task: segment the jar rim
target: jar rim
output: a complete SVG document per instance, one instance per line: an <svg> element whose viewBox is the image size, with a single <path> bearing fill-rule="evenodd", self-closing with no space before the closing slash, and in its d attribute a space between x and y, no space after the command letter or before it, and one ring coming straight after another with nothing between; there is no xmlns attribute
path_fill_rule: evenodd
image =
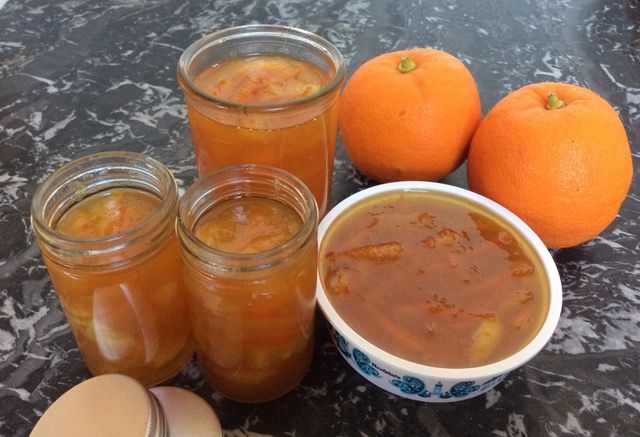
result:
<svg viewBox="0 0 640 437"><path fill-rule="evenodd" d="M31 205L31 224L38 237L50 247L83 253L88 256L114 252L156 234L161 234L163 230L162 224L171 219L173 211L177 208L178 194L176 181L169 169L159 161L140 153L124 151L100 152L75 159L58 168L35 189ZM72 206L93 195L110 188L136 188L134 181L123 177L113 179L114 185L107 185L103 189L87 192L81 178L102 170L113 171L124 169L132 170L151 177L158 192L153 194L157 195L160 201L157 207L139 223L121 232L99 238L84 238L63 234L55 229L53 214L59 213L58 218ZM53 211L49 211L53 197L67 190L62 196L72 197L65 208L59 207ZM147 181L146 186L153 186ZM95 182L89 187L97 186Z"/></svg>
<svg viewBox="0 0 640 437"><path fill-rule="evenodd" d="M341 52L330 42L321 36L305 30L285 25L259 24L248 24L224 29L208 34L197 40L187 47L179 58L177 70L179 82L184 83L187 88L199 97L220 107L244 110L256 110L268 112L276 112L307 104L330 94L343 83L346 74L346 70ZM243 104L215 97L205 92L195 84L188 73L189 66L195 58L209 47L217 43L223 43L230 40L252 37L257 35L281 37L285 40L298 40L307 42L317 50L326 54L335 68L335 72L329 82L318 92L308 96L276 104Z"/></svg>
<svg viewBox="0 0 640 437"><path fill-rule="evenodd" d="M230 262L242 265L245 271L250 270L258 270L274 266L285 260L289 254L304 246L308 241L314 237L319 218L317 205L314 196L301 180L287 171L275 167L257 164L241 164L225 167L215 171L200 179L190 186L180 200L176 226L181 244L181 249L185 249L193 256L206 265L220 268L225 264ZM192 220L187 220L187 214L197 212L195 206L198 201L222 186L249 182L250 178L270 178L283 190L290 190L302 204L305 214L300 216L303 224L290 239L280 245L267 250L250 253L237 253L221 250L210 246L197 238L193 230L198 220L208 211L218 203L232 199L250 196L250 194L220 197L199 210L199 214ZM215 261L204 260L196 253L203 254ZM234 180L231 176L235 174L242 177Z"/></svg>

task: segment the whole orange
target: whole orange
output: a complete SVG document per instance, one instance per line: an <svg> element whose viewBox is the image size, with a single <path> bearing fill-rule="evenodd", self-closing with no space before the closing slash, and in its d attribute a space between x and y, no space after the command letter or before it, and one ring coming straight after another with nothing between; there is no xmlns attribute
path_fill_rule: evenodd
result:
<svg viewBox="0 0 640 437"><path fill-rule="evenodd" d="M590 90L570 84L549 82L528 85L513 92L497 103L482 121L475 134L470 147L467 166L468 183L471 189L496 201L521 217L541 238L548 247L557 248L574 246L595 237L614 220L630 186L633 171L629 143L623 126L616 112L606 101Z"/></svg>
<svg viewBox="0 0 640 437"><path fill-rule="evenodd" d="M462 62L450 54L434 49L417 48L410 50L382 54L366 62L356 70L344 88L340 103L339 124L345 148L355 167L366 176L379 181L388 181L414 179L421 180L439 180L457 168L465 158L470 139L480 119L480 99L474 79Z"/></svg>

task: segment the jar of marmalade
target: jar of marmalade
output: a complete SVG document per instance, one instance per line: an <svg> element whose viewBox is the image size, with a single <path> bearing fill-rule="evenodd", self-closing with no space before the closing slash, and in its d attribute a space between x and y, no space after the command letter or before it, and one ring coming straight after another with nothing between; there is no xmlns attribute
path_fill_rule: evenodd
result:
<svg viewBox="0 0 640 437"><path fill-rule="evenodd" d="M199 365L209 384L223 395L239 402L264 402L280 397L295 387L305 375L312 359L317 261L317 208L313 195L301 181L286 171L266 166L244 165L219 170L201 179L189 188L180 202L177 231L184 264L186 285Z"/></svg>
<svg viewBox="0 0 640 437"><path fill-rule="evenodd" d="M133 377L147 386L162 382L177 373L192 356L193 347L175 231L178 196L176 183L170 171L157 161L139 154L124 152L104 152L72 161L56 171L37 188L32 202L31 221L47 268L86 365L93 374L120 373Z"/></svg>
<svg viewBox="0 0 640 437"><path fill-rule="evenodd" d="M227 166L250 163L272 166L289 171L302 180L315 196L321 217L329 209L337 131L338 107L341 86L346 78L343 56L333 44L318 35L288 26L251 24L221 30L205 36L191 44L181 55L178 66L178 82L184 92L198 172L201 177L213 171Z"/></svg>

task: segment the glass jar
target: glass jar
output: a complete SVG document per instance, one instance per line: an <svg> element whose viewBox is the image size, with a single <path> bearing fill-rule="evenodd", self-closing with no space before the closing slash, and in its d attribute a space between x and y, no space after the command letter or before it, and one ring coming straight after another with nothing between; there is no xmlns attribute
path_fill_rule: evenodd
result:
<svg viewBox="0 0 640 437"><path fill-rule="evenodd" d="M157 161L140 154L125 152L105 152L77 159L58 169L37 188L32 202L31 221L47 268L86 365L93 374L120 373L133 377L147 386L162 382L177 373L192 356L193 345L175 231L178 197L176 182L168 169ZM85 221L90 226L101 223L100 219L113 222L107 213L116 214L116 209L101 211L91 210L88 203L100 198L115 200L115 193L131 193L148 198L152 206L139 223L109 235L91 234L80 235L61 231L61 220L76 207L76 219ZM117 220L127 220L124 214Z"/></svg>
<svg viewBox="0 0 640 437"><path fill-rule="evenodd" d="M345 70L343 58L338 49L325 39L300 29L276 25L247 25L215 32L195 42L184 51L178 65L178 81L185 94L199 176L203 176L216 169L235 164L252 163L274 166L291 172L303 181L315 196L321 217L329 206L337 130L338 105L340 90L345 78ZM212 84L202 80L208 69L231 60L251 59L259 56L292 58L312 65L326 75L327 81L314 93L278 103L247 104L215 97Z"/></svg>
<svg viewBox="0 0 640 437"><path fill-rule="evenodd" d="M188 292L191 319L199 365L209 384L226 397L241 402L262 402L280 397L296 386L307 372L313 355L313 341L317 260L317 208L312 194L301 181L283 170L264 166L244 165L221 169L201 179L188 189L180 202L177 230ZM275 201L299 217L300 226L291 237L265 249L241 253L214 248L196 235L196 228L213 213L233 200L235 217L249 224L238 232L241 238L257 229L271 219L252 216L249 204L263 200ZM233 227L226 224L214 230L226 240L232 240L230 233ZM254 241L261 241L262 235L257 232ZM278 214L272 214L273 221L279 221Z"/></svg>

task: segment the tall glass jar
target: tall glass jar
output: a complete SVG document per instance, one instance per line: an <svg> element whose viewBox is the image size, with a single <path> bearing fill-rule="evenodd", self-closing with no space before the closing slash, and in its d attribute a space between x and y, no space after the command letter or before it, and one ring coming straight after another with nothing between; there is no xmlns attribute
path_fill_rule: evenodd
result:
<svg viewBox="0 0 640 437"><path fill-rule="evenodd" d="M78 159L63 166L46 179L36 190L32 203L31 220L44 260L87 367L94 374L119 373L131 376L148 386L162 382L177 373L192 356L193 345L175 231L178 197L176 182L168 169L157 161L139 154L124 152L104 152ZM123 203L128 196L131 203L148 205L147 211ZM127 225L132 219L134 210L139 216L138 223ZM72 221L73 232L63 228Z"/></svg>
<svg viewBox="0 0 640 437"><path fill-rule="evenodd" d="M339 93L345 77L344 60L338 49L325 39L304 30L278 25L249 25L226 29L210 34L195 42L184 51L178 65L178 81L185 94L198 172L201 177L216 169L235 164L252 163L273 166L287 170L301 179L315 196L321 217L325 214L329 205L337 130L337 120ZM305 65L327 78L321 84L296 82L296 76L305 74ZM241 95L258 96L262 93L278 97L279 93L287 93L290 98L271 103L266 99L238 100ZM211 69L236 61L228 78L209 75ZM241 63L254 60L263 56L266 62L246 71ZM303 62L284 73L279 62L287 62L287 58ZM234 79L240 82L232 86L228 95L216 93L216 87L223 87ZM300 94L293 93L291 88L300 89ZM238 79L240 73L246 73L246 77ZM285 74L275 80L273 75Z"/></svg>
<svg viewBox="0 0 640 437"><path fill-rule="evenodd" d="M280 397L298 384L306 373L312 359L317 261L317 208L313 196L301 181L285 171L267 166L243 165L219 170L201 179L189 188L181 200L177 228L189 299L191 319L199 364L209 384L226 397L242 402L262 402ZM282 238L283 225L293 215L300 224L290 237ZM247 245L249 249L227 249L238 241ZM201 234L202 224L216 225ZM223 219L212 222L212 215ZM269 208L262 208L266 201ZM227 245L221 249L218 243Z"/></svg>

